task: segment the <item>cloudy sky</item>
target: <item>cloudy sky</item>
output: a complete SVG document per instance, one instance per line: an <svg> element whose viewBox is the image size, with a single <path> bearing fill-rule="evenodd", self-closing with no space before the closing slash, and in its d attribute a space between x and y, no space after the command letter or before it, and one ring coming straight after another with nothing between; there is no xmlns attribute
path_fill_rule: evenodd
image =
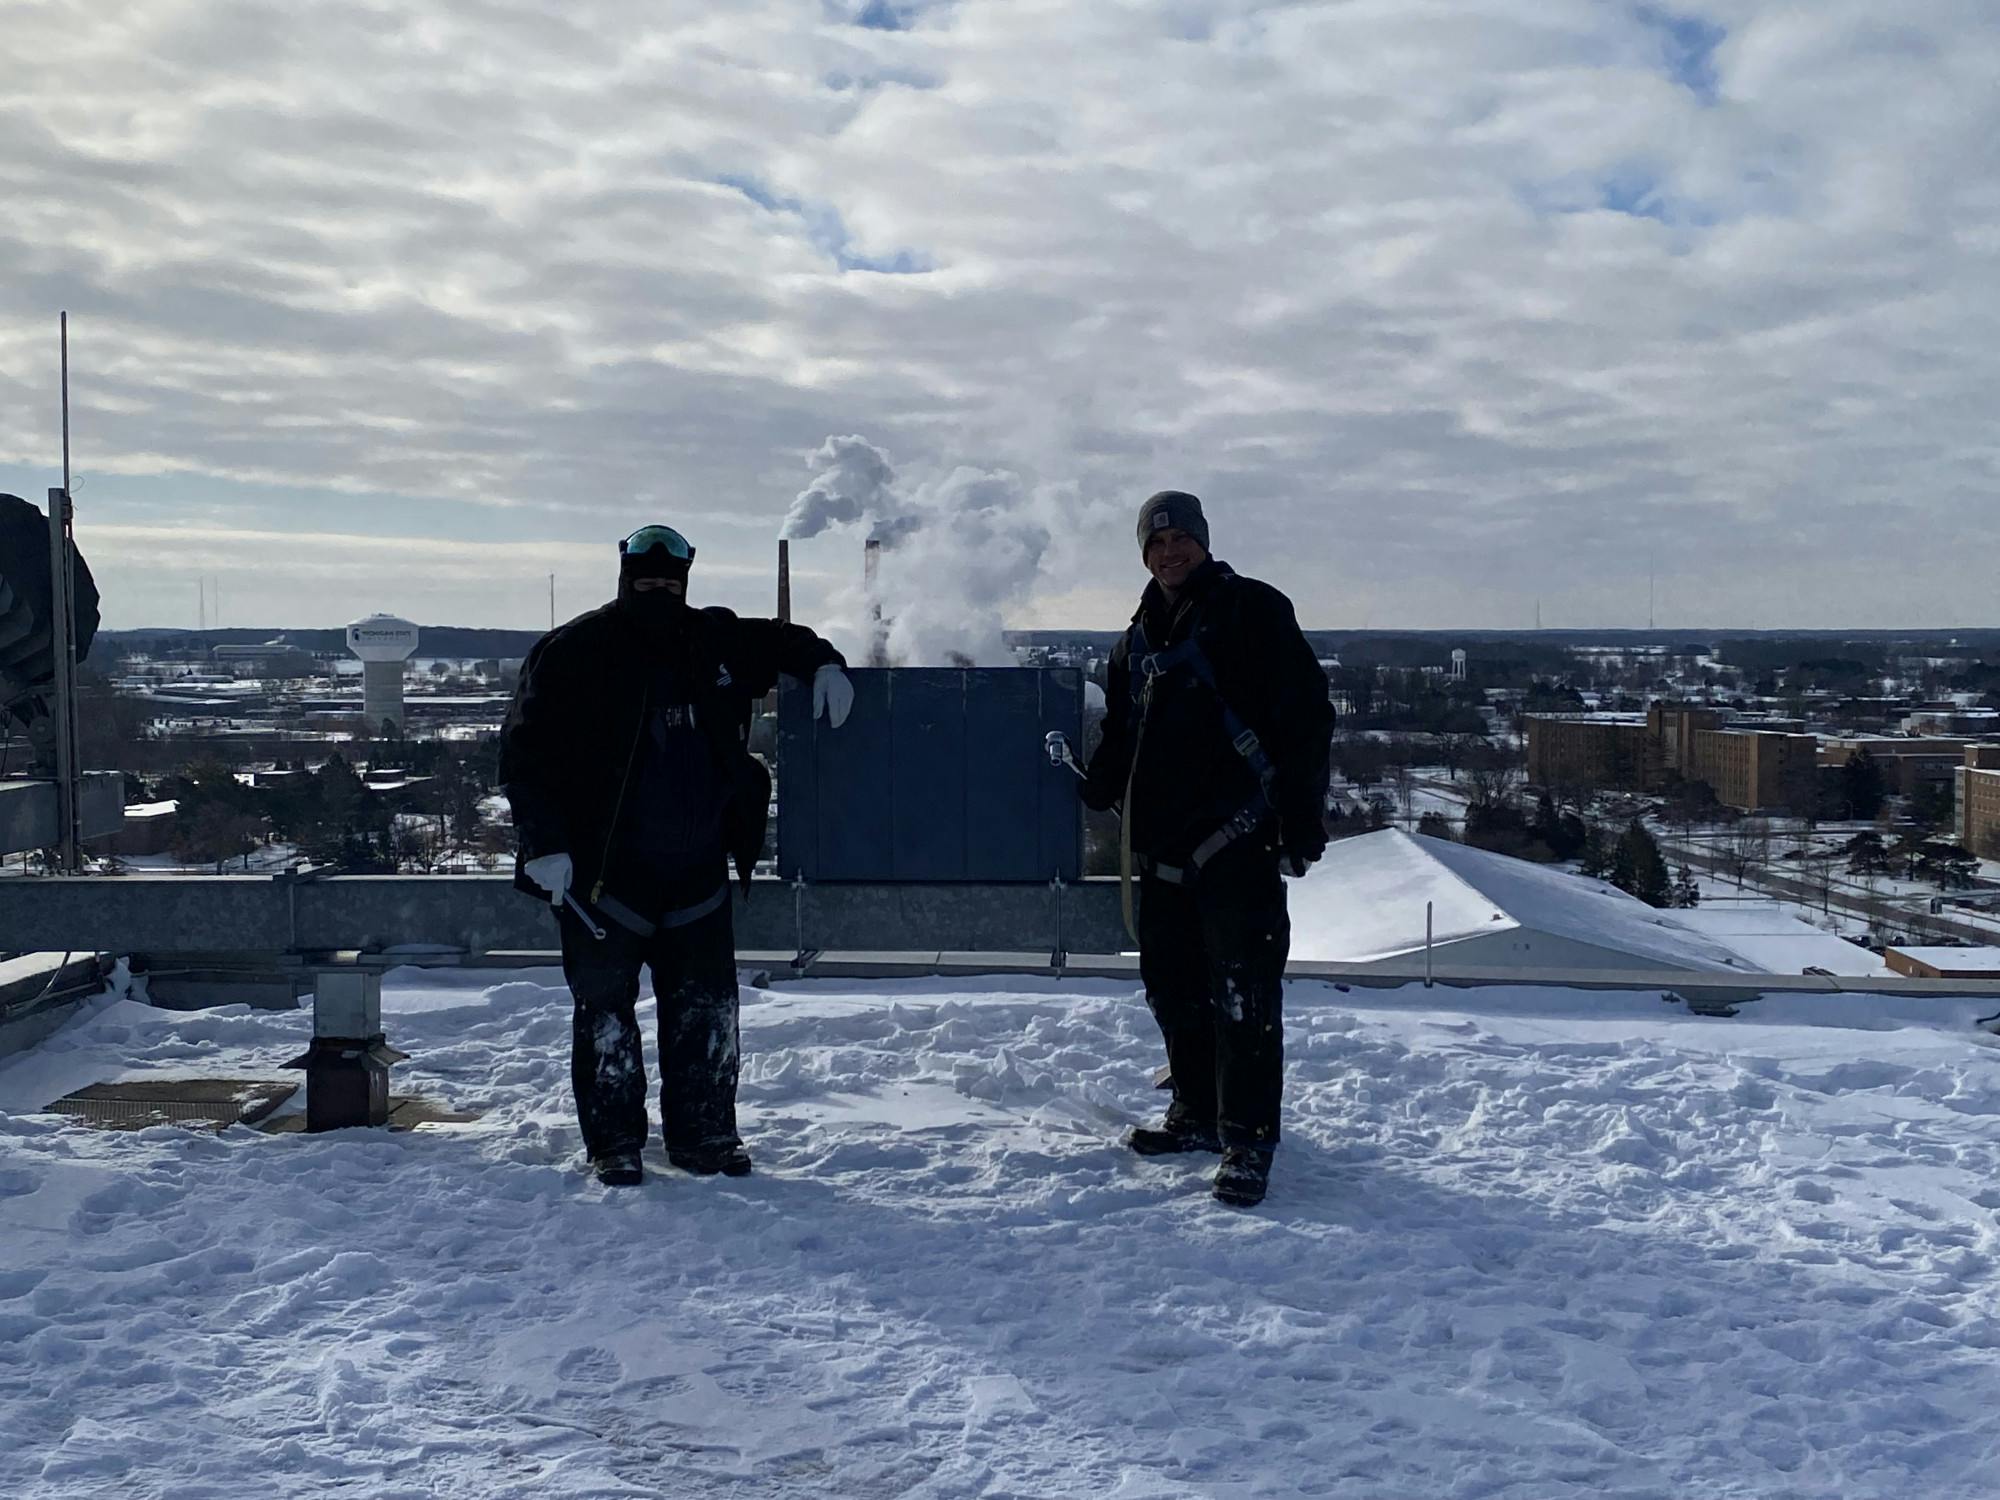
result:
<svg viewBox="0 0 2000 1500"><path fill-rule="evenodd" d="M29 0L0 8L0 488L39 501L57 473L56 312L70 311L79 532L117 626L195 623L198 577L218 579L224 624L320 625L381 608L433 623L545 624L550 570L566 616L609 594L617 535L652 519L678 524L698 545L697 597L768 614L776 534L841 438L881 454L907 507L934 515L930 553L955 591L990 552L1020 576L983 601L1015 624L1120 624L1141 579L1130 525L1140 497L1171 484L1207 500L1218 554L1290 591L1312 626L1526 626L1644 624L1650 567L1661 624L1886 627L2000 622L1995 396L2000 390L2000 32L1989 0L1272 0L735 0L710 6L498 0ZM864 520L793 544L801 612L833 611L858 572Z"/></svg>

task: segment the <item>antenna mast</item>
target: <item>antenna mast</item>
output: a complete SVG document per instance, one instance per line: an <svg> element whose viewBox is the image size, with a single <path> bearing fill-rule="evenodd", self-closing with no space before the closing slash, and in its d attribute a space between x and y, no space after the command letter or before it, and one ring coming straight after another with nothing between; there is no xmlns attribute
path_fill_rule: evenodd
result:
<svg viewBox="0 0 2000 1500"><path fill-rule="evenodd" d="M67 873L80 873L78 806L78 767L74 598L74 560L68 385L67 313L60 313L62 457L63 485L48 492L49 503L56 766L57 772L58 840L55 852L57 868Z"/></svg>

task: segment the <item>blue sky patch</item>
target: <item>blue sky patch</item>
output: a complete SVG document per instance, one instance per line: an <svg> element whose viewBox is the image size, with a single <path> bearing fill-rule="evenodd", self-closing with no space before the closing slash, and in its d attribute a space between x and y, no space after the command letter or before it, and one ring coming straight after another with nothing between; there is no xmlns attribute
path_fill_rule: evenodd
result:
<svg viewBox="0 0 2000 1500"><path fill-rule="evenodd" d="M781 199L753 178L736 174L725 174L714 179L717 184L734 190L768 212L796 212L799 207L797 200Z"/></svg>
<svg viewBox="0 0 2000 1500"><path fill-rule="evenodd" d="M891 3L891 0L868 0L867 4L854 17L854 24L867 29L890 31L909 30L912 24L914 12L912 7Z"/></svg>
<svg viewBox="0 0 2000 1500"><path fill-rule="evenodd" d="M1665 199L1661 194L1658 181L1649 174L1641 172L1621 172L1601 183L1599 189L1599 206L1615 212L1667 222L1668 216Z"/></svg>
<svg viewBox="0 0 2000 1500"><path fill-rule="evenodd" d="M840 68L828 73L821 78L822 85L836 93L867 93L882 88L897 87L920 91L934 90L942 86L942 79L915 69L884 68L857 75Z"/></svg>
<svg viewBox="0 0 2000 1500"><path fill-rule="evenodd" d="M1714 63L1715 52L1727 34L1724 28L1696 17L1678 15L1656 5L1640 4L1634 13L1642 23L1661 34L1669 76L1708 103L1716 102L1719 92L1719 82Z"/></svg>
<svg viewBox="0 0 2000 1500"><path fill-rule="evenodd" d="M851 234L838 210L830 204L780 196L752 177L728 173L713 180L718 184L737 192L767 212L795 219L804 236L843 272L907 275L923 274L935 268L928 255L902 248L886 256L868 256L851 249Z"/></svg>
<svg viewBox="0 0 2000 1500"><path fill-rule="evenodd" d="M1610 212L1653 221L1678 230L1710 228L1720 220L1709 206L1675 195L1650 166L1631 162L1599 175L1578 174L1553 182L1523 186L1520 197L1538 214L1551 215Z"/></svg>

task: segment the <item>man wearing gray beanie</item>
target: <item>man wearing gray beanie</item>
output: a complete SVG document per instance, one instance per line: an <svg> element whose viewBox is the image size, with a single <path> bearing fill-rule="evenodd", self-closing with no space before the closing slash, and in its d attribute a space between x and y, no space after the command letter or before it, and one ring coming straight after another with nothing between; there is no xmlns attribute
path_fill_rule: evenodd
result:
<svg viewBox="0 0 2000 1500"><path fill-rule="evenodd" d="M1087 769L1082 797L1092 808L1121 810L1121 879L1128 929L1139 946L1147 1000L1165 1038L1174 1094L1161 1126L1133 1129L1127 1144L1142 1156L1221 1152L1213 1192L1222 1202L1247 1207L1262 1201L1278 1136L1282 1070L1282 982L1290 931L1281 871L1298 877L1325 851L1324 810L1333 715L1325 677L1285 595L1210 556L1208 521L1195 495L1169 489L1150 496L1139 509L1136 538L1151 581L1109 661L1104 735ZM1132 901L1133 873L1139 875L1136 921Z"/></svg>

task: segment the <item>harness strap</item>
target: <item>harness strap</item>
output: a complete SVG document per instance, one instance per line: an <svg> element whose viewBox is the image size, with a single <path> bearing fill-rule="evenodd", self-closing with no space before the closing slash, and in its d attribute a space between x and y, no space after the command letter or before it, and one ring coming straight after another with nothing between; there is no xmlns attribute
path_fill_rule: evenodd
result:
<svg viewBox="0 0 2000 1500"><path fill-rule="evenodd" d="M1120 812L1120 892L1122 917L1127 933L1136 946L1139 942L1135 921L1132 880L1134 857L1131 840L1133 820L1133 790L1146 727L1144 707L1150 701L1149 695L1141 698L1141 710L1137 718L1132 751L1128 763L1128 775Z"/></svg>
<svg viewBox="0 0 2000 1500"><path fill-rule="evenodd" d="M1265 821L1269 813L1268 802L1252 802L1241 809L1192 851L1191 863L1197 872L1211 859L1225 847L1252 832Z"/></svg>
<svg viewBox="0 0 2000 1500"><path fill-rule="evenodd" d="M1170 884L1181 885L1192 884L1205 865L1225 848L1256 830L1269 815L1261 804L1252 803L1239 811L1194 849L1186 866L1171 865L1147 855L1135 855L1134 864L1140 873Z"/></svg>
<svg viewBox="0 0 2000 1500"><path fill-rule="evenodd" d="M1174 884L1189 884L1202 867L1225 847L1255 830L1277 808L1274 794L1277 770L1253 729L1239 716L1218 688L1212 665L1194 636L1161 651L1151 651L1142 617L1133 621L1133 642L1140 650L1133 657L1132 693L1138 713L1138 735L1142 737L1154 685L1168 673L1185 666L1214 696L1233 748L1246 762L1258 779L1259 793L1239 809L1193 851L1188 867L1169 866L1147 858L1148 873ZM1129 884L1131 777L1129 773L1124 816L1121 821L1121 877L1128 932L1138 941L1132 922ZM1136 738L1131 764L1136 772L1139 742Z"/></svg>
<svg viewBox="0 0 2000 1500"><path fill-rule="evenodd" d="M669 911L654 922L650 922L614 897L598 893L595 902L600 911L620 926L642 938L653 937L658 931L670 930L689 925L710 915L720 908L728 898L728 885L726 881L713 895L698 903Z"/></svg>
<svg viewBox="0 0 2000 1500"><path fill-rule="evenodd" d="M1225 729L1236 752L1244 758L1258 778L1267 802L1277 771L1253 729L1240 716L1218 689L1212 665L1193 636L1177 645L1155 652L1149 650L1135 658L1133 680L1135 701L1150 692L1153 682L1184 665L1215 697ZM1134 621L1135 643L1147 646L1143 621Z"/></svg>

